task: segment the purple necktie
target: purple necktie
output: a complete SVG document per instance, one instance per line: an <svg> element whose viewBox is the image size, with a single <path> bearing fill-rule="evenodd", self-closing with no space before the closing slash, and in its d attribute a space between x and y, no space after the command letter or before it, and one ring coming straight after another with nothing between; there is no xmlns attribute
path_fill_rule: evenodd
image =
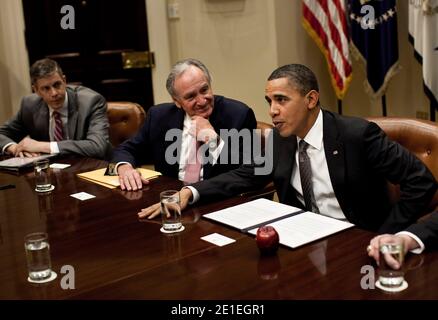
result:
<svg viewBox="0 0 438 320"><path fill-rule="evenodd" d="M59 113L59 112L54 111L53 114L54 120L54 140L57 141L62 141L63 139L63 127L61 117Z"/></svg>

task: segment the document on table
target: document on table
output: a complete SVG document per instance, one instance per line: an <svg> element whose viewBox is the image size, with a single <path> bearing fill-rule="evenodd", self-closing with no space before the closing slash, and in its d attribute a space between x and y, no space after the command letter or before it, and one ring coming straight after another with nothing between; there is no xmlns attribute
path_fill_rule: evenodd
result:
<svg viewBox="0 0 438 320"><path fill-rule="evenodd" d="M297 215L280 220L269 224L277 230L280 239L280 243L291 248L295 248L300 246L325 237L343 230L353 227L353 224L322 215L310 212L304 212ZM250 234L255 235L257 231L257 227L248 231Z"/></svg>
<svg viewBox="0 0 438 320"><path fill-rule="evenodd" d="M262 198L242 204L207 214L202 217L211 219L238 229L241 231L246 231L246 229L252 228L260 224L280 218L284 217L287 215L296 213L302 211L301 209L283 204L272 201Z"/></svg>
<svg viewBox="0 0 438 320"><path fill-rule="evenodd" d="M203 217L225 224L238 229L243 232L247 232L253 235L256 234L258 227L265 225L271 225L277 230L280 239L280 243L291 248L295 248L354 226L353 224L326 216L309 212L305 212L298 208L265 199L259 199L204 215Z"/></svg>

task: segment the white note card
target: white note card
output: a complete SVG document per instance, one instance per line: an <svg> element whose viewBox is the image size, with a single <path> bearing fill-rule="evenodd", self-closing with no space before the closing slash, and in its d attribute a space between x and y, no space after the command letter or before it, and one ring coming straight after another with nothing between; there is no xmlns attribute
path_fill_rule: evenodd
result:
<svg viewBox="0 0 438 320"><path fill-rule="evenodd" d="M236 241L236 240L230 238L217 233L213 233L211 234L200 238L203 240L211 243L221 247L227 245Z"/></svg>
<svg viewBox="0 0 438 320"><path fill-rule="evenodd" d="M50 164L50 168L55 169L63 169L67 168L71 166L70 164L69 164L54 163Z"/></svg>
<svg viewBox="0 0 438 320"><path fill-rule="evenodd" d="M80 192L78 193L72 194L71 197L73 197L82 201L90 199L95 198L95 196L85 192Z"/></svg>

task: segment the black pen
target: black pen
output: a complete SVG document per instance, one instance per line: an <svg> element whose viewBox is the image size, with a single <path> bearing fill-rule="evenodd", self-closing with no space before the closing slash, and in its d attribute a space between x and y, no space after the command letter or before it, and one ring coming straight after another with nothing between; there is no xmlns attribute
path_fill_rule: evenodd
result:
<svg viewBox="0 0 438 320"><path fill-rule="evenodd" d="M15 188L15 185L11 184L8 184L4 185L0 185L0 190L11 189L11 188Z"/></svg>

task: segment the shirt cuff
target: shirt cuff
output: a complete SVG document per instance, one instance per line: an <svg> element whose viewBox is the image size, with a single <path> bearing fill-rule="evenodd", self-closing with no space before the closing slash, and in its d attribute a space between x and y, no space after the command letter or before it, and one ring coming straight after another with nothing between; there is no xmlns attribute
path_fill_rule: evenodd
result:
<svg viewBox="0 0 438 320"><path fill-rule="evenodd" d="M190 186L186 186L183 188L187 188L191 190L193 198L192 201L189 201L190 206L191 205L199 201L200 197L199 193L194 187Z"/></svg>
<svg viewBox="0 0 438 320"><path fill-rule="evenodd" d="M209 146L209 152L213 159L213 161L212 165L214 165L216 164L222 150L224 146L225 142L218 136L219 140L219 144L214 143L210 143Z"/></svg>
<svg viewBox="0 0 438 320"><path fill-rule="evenodd" d="M51 143L50 141L50 153L53 154L57 154L61 151L59 151L59 147L57 142L52 141Z"/></svg>
<svg viewBox="0 0 438 320"><path fill-rule="evenodd" d="M128 162L121 161L123 162L119 162L115 165L114 170L114 171L118 176L118 171L117 171L119 166L123 164L131 164ZM132 167L132 164L131 165Z"/></svg>
<svg viewBox="0 0 438 320"><path fill-rule="evenodd" d="M403 231L399 232L395 235L403 235L403 234L408 236L414 239L420 246L420 248L415 248L417 249L410 250L410 252L416 254L420 254L425 250L425 246L423 242L419 239L419 237L412 233L407 231Z"/></svg>
<svg viewBox="0 0 438 320"><path fill-rule="evenodd" d="M16 144L18 143L12 142L11 142L7 144L3 147L2 152L4 154L6 154L6 149L11 145Z"/></svg>

